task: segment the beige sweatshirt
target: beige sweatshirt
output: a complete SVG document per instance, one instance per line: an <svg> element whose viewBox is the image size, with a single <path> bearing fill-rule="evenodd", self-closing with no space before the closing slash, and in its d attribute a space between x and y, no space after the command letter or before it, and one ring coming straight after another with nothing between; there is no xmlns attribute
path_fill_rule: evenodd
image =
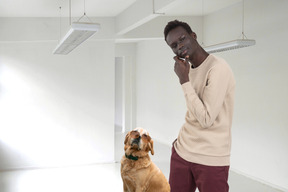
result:
<svg viewBox="0 0 288 192"><path fill-rule="evenodd" d="M182 88L186 99L187 111L184 124L180 130L177 140L174 144L176 152L184 159L190 162L204 165L215 166L223 166L230 165L231 134L232 118L233 114L234 94L235 83L234 76L228 64L222 59L213 55L209 55L199 67L190 70L189 75L190 82L182 83Z"/></svg>

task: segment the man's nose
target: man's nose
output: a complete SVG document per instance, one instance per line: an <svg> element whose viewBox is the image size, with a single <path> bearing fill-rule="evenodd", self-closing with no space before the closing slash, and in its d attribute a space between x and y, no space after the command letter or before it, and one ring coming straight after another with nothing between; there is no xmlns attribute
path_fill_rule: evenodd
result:
<svg viewBox="0 0 288 192"><path fill-rule="evenodd" d="M183 46L182 42L181 44L180 42L177 47L178 52L182 50Z"/></svg>
<svg viewBox="0 0 288 192"><path fill-rule="evenodd" d="M178 43L178 48L182 48L183 47L183 43Z"/></svg>

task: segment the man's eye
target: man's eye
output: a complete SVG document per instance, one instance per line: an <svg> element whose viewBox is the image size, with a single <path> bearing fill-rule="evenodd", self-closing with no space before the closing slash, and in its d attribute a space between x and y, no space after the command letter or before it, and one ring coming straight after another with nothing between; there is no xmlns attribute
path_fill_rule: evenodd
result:
<svg viewBox="0 0 288 192"><path fill-rule="evenodd" d="M181 42L185 40L185 35L184 35L180 37L179 40Z"/></svg>
<svg viewBox="0 0 288 192"><path fill-rule="evenodd" d="M177 44L172 44L171 47L173 49L177 47Z"/></svg>

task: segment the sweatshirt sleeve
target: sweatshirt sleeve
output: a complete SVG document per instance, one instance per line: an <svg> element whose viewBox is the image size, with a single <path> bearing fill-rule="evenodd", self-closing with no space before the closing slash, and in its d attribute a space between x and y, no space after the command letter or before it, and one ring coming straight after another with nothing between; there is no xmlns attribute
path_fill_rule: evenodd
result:
<svg viewBox="0 0 288 192"><path fill-rule="evenodd" d="M195 117L203 128L208 128L213 125L213 124L220 112L222 108L226 95L230 88L231 84L231 78L232 72L228 66L222 65L217 65L210 69L207 75L206 81L206 85L203 90L202 98L200 98L193 88L191 83L189 82L182 84L182 88L185 96L187 108L189 113Z"/></svg>

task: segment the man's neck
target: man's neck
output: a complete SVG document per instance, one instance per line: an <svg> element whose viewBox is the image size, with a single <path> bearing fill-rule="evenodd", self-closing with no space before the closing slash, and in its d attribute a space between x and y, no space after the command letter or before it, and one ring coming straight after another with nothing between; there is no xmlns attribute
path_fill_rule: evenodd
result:
<svg viewBox="0 0 288 192"><path fill-rule="evenodd" d="M192 68L196 68L200 66L209 55L206 51L203 51L205 50L201 48L198 52L196 52L190 61L192 65Z"/></svg>

